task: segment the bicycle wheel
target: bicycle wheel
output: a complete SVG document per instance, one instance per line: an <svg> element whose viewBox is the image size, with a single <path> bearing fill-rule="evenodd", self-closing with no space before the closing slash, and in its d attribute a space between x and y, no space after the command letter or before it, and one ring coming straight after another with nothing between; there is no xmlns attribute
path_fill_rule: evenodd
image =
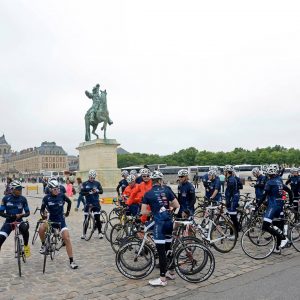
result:
<svg viewBox="0 0 300 300"><path fill-rule="evenodd" d="M201 282L206 280L213 274L215 267L215 259L213 254L208 247L202 244L198 243L192 243L178 248L174 256L175 269L178 275L183 279L189 282L196 283ZM204 260L207 262L203 265Z"/></svg>
<svg viewBox="0 0 300 300"><path fill-rule="evenodd" d="M296 251L300 252L300 223L297 223L292 229L290 235L290 237L292 244Z"/></svg>
<svg viewBox="0 0 300 300"><path fill-rule="evenodd" d="M120 221L119 217L114 217L110 219L109 220L105 225L104 230L104 232L105 236L108 241L110 242L110 235L112 227L116 224L120 223Z"/></svg>
<svg viewBox="0 0 300 300"><path fill-rule="evenodd" d="M116 255L116 265L121 274L130 279L140 279L145 277L149 275L153 271L155 264L155 260L154 251L151 247L145 244L141 250L142 242L140 241L132 241L127 243L120 247Z"/></svg>
<svg viewBox="0 0 300 300"><path fill-rule="evenodd" d="M54 233L52 236L51 234L50 245L50 256L51 260L53 260L55 255L57 243L57 237Z"/></svg>
<svg viewBox="0 0 300 300"><path fill-rule="evenodd" d="M50 238L49 234L47 234L45 239L44 248L44 254L43 269L43 274L45 273L46 265L47 257L50 252L51 249L49 248L51 247Z"/></svg>
<svg viewBox="0 0 300 300"><path fill-rule="evenodd" d="M250 228L243 233L241 240L241 245L243 250L245 254L252 258L257 260L266 258L271 255L275 247L275 240L274 236L269 233L265 231L262 231L262 229L255 226Z"/></svg>
<svg viewBox="0 0 300 300"><path fill-rule="evenodd" d="M105 226L108 220L108 217L106 211L102 210L101 210L100 214L101 230L102 234L104 231Z"/></svg>
<svg viewBox="0 0 300 300"><path fill-rule="evenodd" d="M85 220L83 226L86 231L85 238L86 241L89 241L91 238L95 230L95 220L93 215L91 214L89 214Z"/></svg>
<svg viewBox="0 0 300 300"><path fill-rule="evenodd" d="M126 231L127 233L126 227L127 229L127 224L124 225L120 224L115 224L112 228L110 235L110 240L111 246L114 252L116 253L118 250L123 241L126 237L127 236Z"/></svg>
<svg viewBox="0 0 300 300"><path fill-rule="evenodd" d="M38 221L35 228L34 234L32 240L32 244L33 246L38 236L38 231L40 223L39 221Z"/></svg>
<svg viewBox="0 0 300 300"><path fill-rule="evenodd" d="M22 251L21 247L20 238L17 236L15 239L15 249L16 255L18 266L19 275L21 278L22 273L21 272L21 258L22 254L21 251Z"/></svg>
<svg viewBox="0 0 300 300"><path fill-rule="evenodd" d="M221 217L216 220L215 219L215 224L213 224L210 234L210 238L211 244L218 252L223 253L227 253L231 251L235 246L237 241L237 234L236 230L234 226L231 222L226 219L222 217Z"/></svg>

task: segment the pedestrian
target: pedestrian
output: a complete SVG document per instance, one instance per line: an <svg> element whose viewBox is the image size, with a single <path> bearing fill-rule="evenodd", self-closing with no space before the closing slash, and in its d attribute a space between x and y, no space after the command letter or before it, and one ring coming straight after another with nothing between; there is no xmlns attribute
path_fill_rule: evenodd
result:
<svg viewBox="0 0 300 300"><path fill-rule="evenodd" d="M79 176L76 180L77 182L77 193L78 191L77 205L75 209L75 211L79 211L78 210L80 206L80 202L84 203L83 204L84 207L85 205L85 199L83 195L81 194L82 184L82 180Z"/></svg>
<svg viewBox="0 0 300 300"><path fill-rule="evenodd" d="M69 179L67 179L66 184L66 191L67 197L72 198L73 198L73 186Z"/></svg>

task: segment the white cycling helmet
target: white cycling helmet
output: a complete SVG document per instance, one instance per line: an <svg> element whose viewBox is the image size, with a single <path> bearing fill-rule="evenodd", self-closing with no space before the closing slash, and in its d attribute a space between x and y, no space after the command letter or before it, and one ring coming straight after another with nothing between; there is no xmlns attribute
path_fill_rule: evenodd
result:
<svg viewBox="0 0 300 300"><path fill-rule="evenodd" d="M277 166L277 168L275 164L271 165L267 168L266 173L269 175L277 175L279 170L278 168L278 164Z"/></svg>
<svg viewBox="0 0 300 300"><path fill-rule="evenodd" d="M55 179L53 179L48 182L48 186L50 189L54 188L58 188L59 186L59 184L57 180Z"/></svg>
<svg viewBox="0 0 300 300"><path fill-rule="evenodd" d="M138 173L137 170L131 170L130 173L130 175L135 175L135 177Z"/></svg>
<svg viewBox="0 0 300 300"><path fill-rule="evenodd" d="M89 177L96 178L97 174L95 170L90 170L88 174Z"/></svg>
<svg viewBox="0 0 300 300"><path fill-rule="evenodd" d="M23 188L22 184L19 180L15 180L11 182L9 186L10 186L11 189L18 189Z"/></svg>
<svg viewBox="0 0 300 300"><path fill-rule="evenodd" d="M153 172L151 176L151 179L163 179L163 174L161 172L156 170L156 171Z"/></svg>
<svg viewBox="0 0 300 300"><path fill-rule="evenodd" d="M259 168L256 167L252 169L252 173L254 176L260 172Z"/></svg>
<svg viewBox="0 0 300 300"><path fill-rule="evenodd" d="M262 171L265 172L267 171L268 165L263 165L262 167Z"/></svg>
<svg viewBox="0 0 300 300"><path fill-rule="evenodd" d="M224 172L229 172L227 171L231 172L234 172L235 171L232 165L225 165L224 168Z"/></svg>
<svg viewBox="0 0 300 300"><path fill-rule="evenodd" d="M131 183L135 181L136 177L133 175L128 175L128 177L126 179L128 183Z"/></svg>
<svg viewBox="0 0 300 300"><path fill-rule="evenodd" d="M217 174L217 170L213 169L211 169L210 171L209 169L208 176L216 176Z"/></svg>
<svg viewBox="0 0 300 300"><path fill-rule="evenodd" d="M122 177L130 175L128 174L130 173L126 170L125 170L121 172L121 175Z"/></svg>
<svg viewBox="0 0 300 300"><path fill-rule="evenodd" d="M182 176L188 176L189 175L188 170L184 169L182 169L178 171L178 175L179 177Z"/></svg>
<svg viewBox="0 0 300 300"><path fill-rule="evenodd" d="M149 169L145 168L141 169L140 172L141 176L144 176L147 175L145 176L149 175L150 176L151 175L151 171Z"/></svg>

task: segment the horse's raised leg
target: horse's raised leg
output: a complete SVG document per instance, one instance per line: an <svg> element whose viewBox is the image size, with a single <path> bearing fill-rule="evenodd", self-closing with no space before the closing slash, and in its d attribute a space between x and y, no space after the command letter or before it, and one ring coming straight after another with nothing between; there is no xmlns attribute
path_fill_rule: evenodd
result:
<svg viewBox="0 0 300 300"><path fill-rule="evenodd" d="M97 137L98 140L99 136L96 134L95 130L96 131L98 124L95 125L92 125L93 128L92 133L93 134Z"/></svg>

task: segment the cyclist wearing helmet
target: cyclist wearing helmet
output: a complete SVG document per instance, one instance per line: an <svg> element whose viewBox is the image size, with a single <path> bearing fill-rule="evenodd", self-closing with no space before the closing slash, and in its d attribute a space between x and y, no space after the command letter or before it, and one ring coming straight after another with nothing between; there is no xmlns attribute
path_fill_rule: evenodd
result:
<svg viewBox="0 0 300 300"><path fill-rule="evenodd" d="M95 220L99 235L99 239L103 239L103 235L101 231L102 229L102 225L100 219L100 215L101 207L99 201L99 194L103 193L102 185L101 187L101 183L95 180L97 174L95 170L90 170L89 173L89 177L88 181L84 182L82 186L81 193L86 199L86 204L84 209L84 213L85 219L86 219L88 215L89 207L92 206L92 210L91 210L94 214ZM85 240L85 236L87 228L84 228L84 231L82 236L80 237Z"/></svg>
<svg viewBox="0 0 300 300"><path fill-rule="evenodd" d="M257 205L256 211L266 198L268 201L268 206L266 211L265 211L262 229L268 232L276 237L277 243L276 248L274 251L276 254L281 252L280 248L282 248L288 243L288 239L283 234L284 221L273 221L274 218L283 218L283 210L284 202L282 198L283 191L286 191L289 195L289 199L291 203L293 200L293 194L291 190L285 185L279 175L278 168L276 165L271 165L267 168L267 172L269 179L266 183L264 190L264 193L261 198ZM272 222L275 227L272 227Z"/></svg>
<svg viewBox="0 0 300 300"><path fill-rule="evenodd" d="M166 286L167 284L166 278L175 279L175 276L173 272L167 270L167 259L166 252L171 249L172 235L173 226L172 217L169 211L170 207L174 208L178 210L179 208L179 204L172 194L169 189L163 186L163 174L158 171L154 171L151 177L152 178L153 186L150 191L146 192L143 198L142 202L142 206L141 213L145 214L149 214L148 205L150 206L153 217L155 222L154 226L153 235L154 241L156 245L157 250L159 259L160 273L160 278L150 280L149 284L153 286Z"/></svg>
<svg viewBox="0 0 300 300"><path fill-rule="evenodd" d="M191 216L193 215L195 210L194 206L196 201L195 190L194 186L188 181L188 177L189 173L186 169L182 169L178 171L179 184L178 187L178 201L180 205L180 209L179 214L182 214L183 211L188 211Z"/></svg>
<svg viewBox="0 0 300 300"><path fill-rule="evenodd" d="M121 172L121 175L123 178L118 184L117 188L116 188L118 196L119 196L123 193L125 189L128 185L128 184L127 180L126 180L129 175L128 171L125 170ZM121 189L121 194L120 191L120 187Z"/></svg>
<svg viewBox="0 0 300 300"><path fill-rule="evenodd" d="M61 223L59 224L61 225L55 224L52 225L53 228L58 228L64 242L66 246L66 250L68 255L70 264L70 268L77 270L78 266L73 259L73 255L72 246L68 229L65 221L65 217L68 217L71 209L71 200L64 194L60 192L59 184L57 180L52 180L48 182L48 187L50 191L50 194L44 196L42 203L41 210L41 215L44 216L46 208L49 213L49 221ZM40 225L39 234L42 244L40 251L41 254L43 254L45 250L44 246L45 240L46 224L44 223ZM64 215L64 205L67 201L67 210Z"/></svg>
<svg viewBox="0 0 300 300"><path fill-rule="evenodd" d="M20 181L15 180L10 183L11 194L6 195L2 200L0 208L0 216L6 218L4 223L0 231L0 250L2 245L13 229L11 223L15 221L20 222L19 228L20 232L23 236L24 242L24 250L26 257L30 257L30 248L28 244L29 236L29 226L28 222L23 222L23 217L27 217L30 215L30 211L28 205L27 199L22 195L22 185Z"/></svg>
<svg viewBox="0 0 300 300"><path fill-rule="evenodd" d="M142 179L141 173L139 173L135 170L131 170L130 173L130 175L134 175L136 179L136 183L139 184L143 182L143 177Z"/></svg>
<svg viewBox="0 0 300 300"><path fill-rule="evenodd" d="M257 201L262 197L264 190L265 185L267 180L266 176L262 175L258 167L252 169L252 173L256 178L256 183L252 185L255 189L255 193Z"/></svg>
<svg viewBox="0 0 300 300"><path fill-rule="evenodd" d="M235 175L234 174L234 170L233 166L229 165L224 166L224 171L226 178L227 182L227 186L225 192L225 196L227 209L230 216L233 224L238 234L239 228L237 217L237 210L239 199L239 192L238 183Z"/></svg>
<svg viewBox="0 0 300 300"><path fill-rule="evenodd" d="M221 197L220 191L221 189L221 185L219 177L217 175L217 171L215 170L210 170L208 173L209 184L208 189L209 189L208 194L210 199L217 201L220 201Z"/></svg>
<svg viewBox="0 0 300 300"><path fill-rule="evenodd" d="M291 168L290 173L291 173L289 178L286 182L286 183L284 184L289 185L289 183L294 196L294 200L293 203L295 211L298 212L298 205L300 194L300 183L299 168L294 168ZM299 217L298 215L297 218Z"/></svg>
<svg viewBox="0 0 300 300"><path fill-rule="evenodd" d="M130 196L132 192L136 186L135 177L134 175L129 175L127 178L128 186L127 186L122 194L123 198L128 199ZM133 204L129 206L129 210L132 215L136 215L138 213L139 205L137 204ZM127 201L126 202L127 204Z"/></svg>
<svg viewBox="0 0 300 300"><path fill-rule="evenodd" d="M49 187L49 182L52 181L53 181L53 180L58 182L57 178L55 177L51 177L53 178L49 178L47 186L45 186L44 191L45 194L51 194ZM59 184L60 191L63 195L64 194L66 193L66 189L63 185Z"/></svg>

